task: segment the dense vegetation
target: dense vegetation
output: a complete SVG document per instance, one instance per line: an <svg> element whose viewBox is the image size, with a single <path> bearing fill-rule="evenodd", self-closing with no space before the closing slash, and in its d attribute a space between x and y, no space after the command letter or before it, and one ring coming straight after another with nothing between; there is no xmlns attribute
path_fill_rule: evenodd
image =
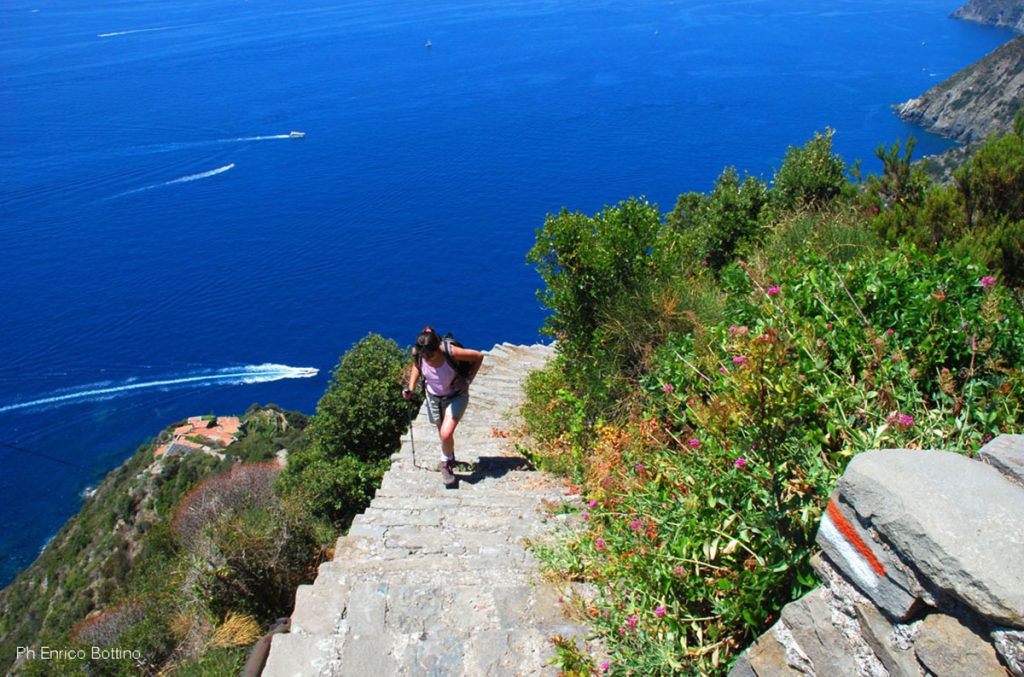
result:
<svg viewBox="0 0 1024 677"><path fill-rule="evenodd" d="M816 585L809 561L823 504L851 455L878 447L939 448L970 454L998 433L1024 430L1024 197L1024 122L1019 117L1012 133L987 141L947 185L934 184L911 158L912 142L879 149L883 174L862 179L833 152L828 131L789 151L770 183L727 168L709 194L684 193L668 215L635 198L591 216L566 211L548 217L529 256L546 284L539 296L552 311L544 330L558 338L559 358L528 381L527 448L543 466L569 474L588 498L577 531L537 549L553 573L594 584L597 598L574 600L577 609L597 630L609 653L599 659L562 654L575 671L620 674L722 674L747 644L776 620L781 607Z"/></svg>
<svg viewBox="0 0 1024 677"><path fill-rule="evenodd" d="M314 417L254 405L245 415L240 439L225 449L215 448L153 460L154 447L169 439L173 425L106 478L96 492L45 549L35 563L0 593L0 669L11 669L18 647L84 650L87 658L23 661L14 671L26 675L237 675L252 645L278 617L290 615L296 587L312 580L340 530L364 508L407 422L406 403L400 396L403 353L394 343L370 334L342 357ZM284 468L274 458L280 449L288 449L289 464ZM106 651L122 650L91 660L93 646Z"/></svg>

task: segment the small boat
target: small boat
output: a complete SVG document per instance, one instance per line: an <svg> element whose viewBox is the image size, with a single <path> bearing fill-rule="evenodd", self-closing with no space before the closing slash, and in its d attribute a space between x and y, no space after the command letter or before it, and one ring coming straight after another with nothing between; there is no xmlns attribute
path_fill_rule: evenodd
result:
<svg viewBox="0 0 1024 677"><path fill-rule="evenodd" d="M425 45L424 46L429 49L430 48L432 47L432 42L428 39L425 43Z"/></svg>
<svg viewBox="0 0 1024 677"><path fill-rule="evenodd" d="M288 135L291 138L303 138L306 134L305 132L297 131L290 131Z"/></svg>

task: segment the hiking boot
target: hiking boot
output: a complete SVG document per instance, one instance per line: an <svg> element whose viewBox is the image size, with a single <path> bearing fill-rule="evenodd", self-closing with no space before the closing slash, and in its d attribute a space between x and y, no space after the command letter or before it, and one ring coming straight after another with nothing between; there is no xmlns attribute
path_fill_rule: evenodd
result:
<svg viewBox="0 0 1024 677"><path fill-rule="evenodd" d="M439 463L438 469L441 474L442 480L445 485L450 487L455 484L456 478L452 470L455 463L454 460L450 461L445 460Z"/></svg>

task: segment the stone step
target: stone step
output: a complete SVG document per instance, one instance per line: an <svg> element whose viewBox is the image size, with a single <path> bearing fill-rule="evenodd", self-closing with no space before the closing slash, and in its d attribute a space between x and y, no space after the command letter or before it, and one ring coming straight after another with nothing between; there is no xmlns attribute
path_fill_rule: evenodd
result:
<svg viewBox="0 0 1024 677"><path fill-rule="evenodd" d="M512 443L494 431L513 429L525 378L554 355L554 347L500 344L488 351L472 391L468 412L456 431L456 457L474 464L455 470L459 480L455 489L444 488L436 468L441 452L437 432L421 406L369 507L354 519L348 533L337 540L333 561L323 563L313 584L298 589L290 634L275 636L264 675L473 676L556 675L559 671L549 663L556 652L548 639L553 635L580 636L584 631L564 621L555 590L539 580L536 559L526 546L526 540L546 532L552 521L545 512L545 503L578 502L579 496L568 496L559 481L530 469L529 463L516 454Z"/></svg>

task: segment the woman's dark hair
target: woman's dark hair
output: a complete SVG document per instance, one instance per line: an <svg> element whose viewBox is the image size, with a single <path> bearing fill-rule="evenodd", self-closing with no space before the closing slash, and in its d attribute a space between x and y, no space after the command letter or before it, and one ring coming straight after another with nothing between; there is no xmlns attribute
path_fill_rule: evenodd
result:
<svg viewBox="0 0 1024 677"><path fill-rule="evenodd" d="M417 357L434 353L440 346L441 340L435 329L427 325L417 337L414 352Z"/></svg>

